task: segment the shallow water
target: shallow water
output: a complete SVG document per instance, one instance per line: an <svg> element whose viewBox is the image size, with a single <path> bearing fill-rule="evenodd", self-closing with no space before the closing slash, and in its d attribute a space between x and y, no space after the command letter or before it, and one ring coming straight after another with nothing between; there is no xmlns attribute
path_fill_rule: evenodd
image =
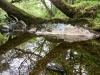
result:
<svg viewBox="0 0 100 75"><path fill-rule="evenodd" d="M83 36L82 35L80 36L78 34L77 38L75 35L70 35L66 36L61 34L54 35L48 34L49 35L40 34L40 31L36 32L38 33L22 32L13 33L12 32L13 36L9 36L9 32L8 34L0 34L0 74L3 75L99 75L100 73L100 42L99 37L83 40ZM62 28L60 28L56 26L58 28L57 30L62 29L62 30L64 29L63 26L59 26ZM80 41L79 38L79 36L80 37ZM77 40L78 37L78 42Z"/></svg>

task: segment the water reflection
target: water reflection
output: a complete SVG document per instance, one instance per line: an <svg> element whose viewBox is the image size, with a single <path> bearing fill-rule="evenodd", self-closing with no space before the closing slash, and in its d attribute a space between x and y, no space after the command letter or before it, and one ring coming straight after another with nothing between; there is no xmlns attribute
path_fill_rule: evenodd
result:
<svg viewBox="0 0 100 75"><path fill-rule="evenodd" d="M62 39L67 42L72 42L81 41L85 41L90 39L94 39L95 38L100 37L100 33L98 32L93 31L88 28L88 29L84 27L76 26L74 26L70 24L65 24L61 23L63 24L57 23L59 24L54 24L48 25L50 24L42 24L45 26L46 25L45 31L42 31L42 30L38 32L35 33L38 35L45 35L46 37L49 36L52 38L56 37L56 39ZM53 25L54 26L50 26L52 25ZM51 31L48 31L49 30Z"/></svg>
<svg viewBox="0 0 100 75"><path fill-rule="evenodd" d="M2 39L6 39L5 40L2 44L1 42L0 51L0 74L5 75L98 75L100 74L99 70L100 72L100 42L99 38L92 40L76 42L67 42L61 39L52 38L45 36L38 36L35 34L25 33L21 33L20 35L12 37L9 40L9 36L2 35L1 41L3 41Z"/></svg>

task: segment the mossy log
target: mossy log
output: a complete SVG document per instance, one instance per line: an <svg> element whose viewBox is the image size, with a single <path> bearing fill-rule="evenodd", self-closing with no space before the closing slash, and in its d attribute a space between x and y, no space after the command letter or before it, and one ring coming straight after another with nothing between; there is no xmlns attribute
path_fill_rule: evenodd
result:
<svg viewBox="0 0 100 75"><path fill-rule="evenodd" d="M24 23L32 24L43 23L47 21L48 20L43 18L37 17L35 16L30 14L19 8L13 5L5 0L0 0L0 6L3 10L12 15L18 18L19 19L23 20L24 21L26 22Z"/></svg>
<svg viewBox="0 0 100 75"><path fill-rule="evenodd" d="M79 21L81 19L77 18L75 20L75 21L74 21L73 16L74 18L75 14L77 16L78 14L77 13L81 12L79 11L77 11L76 8L69 5L65 3L61 0L50 0L55 6L65 14L67 14L65 15L72 19L49 19L38 17L35 16L30 14L19 8L13 5L5 0L0 0L0 8L1 8L8 13L16 17L20 20L23 20L27 25L31 25L35 24L33 25L40 24L47 23L51 21L53 23L61 23L59 22L64 23L68 23L66 24L73 23L73 22L76 23L74 22L76 21ZM82 15L81 18L83 15L83 13L81 13L78 15ZM90 24L88 20L87 19L87 23ZM70 20L72 21L70 22L69 20ZM84 23L84 20L83 21Z"/></svg>

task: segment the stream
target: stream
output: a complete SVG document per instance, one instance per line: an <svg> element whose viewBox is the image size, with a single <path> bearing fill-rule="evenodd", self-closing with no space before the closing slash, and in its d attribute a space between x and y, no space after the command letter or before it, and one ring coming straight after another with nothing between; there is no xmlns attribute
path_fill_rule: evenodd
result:
<svg viewBox="0 0 100 75"><path fill-rule="evenodd" d="M44 28L40 28L42 29L38 31L34 33L34 32L36 29L37 28L33 28L29 30L26 32L18 31L10 32L6 32L0 33L0 75L100 75L100 33L98 32L93 31L84 27L74 26L73 26L69 24L63 24L57 23L59 24L52 24L52 27L51 24L43 24Z"/></svg>

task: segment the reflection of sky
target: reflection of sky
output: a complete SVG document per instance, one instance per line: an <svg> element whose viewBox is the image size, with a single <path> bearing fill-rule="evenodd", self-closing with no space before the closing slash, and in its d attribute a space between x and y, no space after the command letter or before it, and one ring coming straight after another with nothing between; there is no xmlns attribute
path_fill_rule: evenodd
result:
<svg viewBox="0 0 100 75"><path fill-rule="evenodd" d="M66 60L70 58L70 50L71 49L67 50Z"/></svg>
<svg viewBox="0 0 100 75"><path fill-rule="evenodd" d="M27 51L34 52L34 53L39 55L43 57L45 56L45 53L43 52L42 51L40 55L40 51L35 51L36 46L38 48L39 45L35 44L37 43L28 43L24 46L26 52ZM48 47L44 44L43 50L46 52L48 52ZM22 47L21 46L21 48L22 48Z"/></svg>
<svg viewBox="0 0 100 75"><path fill-rule="evenodd" d="M30 61L28 59L22 58L16 58L12 60L9 65L10 67L10 72L15 75L19 75L18 74L20 70L22 74L26 75L27 75L28 66L30 65ZM25 73L26 74L24 74L24 73Z"/></svg>
<svg viewBox="0 0 100 75"><path fill-rule="evenodd" d="M8 72L6 71L2 71L4 72L0 73L0 75L12 75Z"/></svg>
<svg viewBox="0 0 100 75"><path fill-rule="evenodd" d="M9 72L6 71L6 72L3 72L2 75L19 75L19 69L21 73L20 75L29 75L26 72L30 72L28 71L28 67L31 63L30 63L31 62L28 58L26 58L27 56L22 58L15 58L8 62L9 63L9 66L10 68L9 68ZM23 46L24 48L32 49L30 51L35 52L33 51L33 46L35 48L35 47L39 47L40 43L39 44L36 44L36 41L35 44L34 43L26 43L26 44L24 44L25 46ZM41 51L41 54L39 54L39 52L38 51L36 51L36 54L40 55L40 56L45 56L46 53L45 52L48 52L50 50L48 49L48 45L45 44L43 46L44 48L43 51ZM70 58L70 52L72 51L70 49L69 50L67 50L67 54L66 54L66 60L68 60ZM37 56L35 56L34 53L33 56L31 56L31 60L35 61L34 63L37 61ZM75 70L79 71L79 67L80 65L79 64L77 65L75 64L74 68ZM87 73L86 70L84 69L84 67L82 67L82 72L84 72L84 73L82 73L82 75L87 75L85 73ZM38 40L38 42L40 42L43 43L43 39L42 39L42 42L41 41L40 39L37 39ZM77 52L73 52L74 54L77 54ZM6 58L6 55L5 55L5 58ZM10 71L12 74L10 74ZM44 52L44 51L46 51ZM62 28L62 27L61 27ZM45 49L45 50L44 50ZM47 50L48 50L48 51ZM4 61L3 61L4 62Z"/></svg>
<svg viewBox="0 0 100 75"><path fill-rule="evenodd" d="M65 25L63 24L58 24L58 26L53 30L57 30L64 31L65 27Z"/></svg>
<svg viewBox="0 0 100 75"><path fill-rule="evenodd" d="M29 69L30 61L28 59L22 58L16 58L8 62L9 64L9 69L5 71L4 70L1 74L0 72L0 75L19 75L20 72L20 75L28 75L28 70L31 70ZM5 65L4 67L6 67Z"/></svg>
<svg viewBox="0 0 100 75"><path fill-rule="evenodd" d="M28 75L28 72L33 69L33 65L32 67L31 62L27 57L27 56L22 57L24 58L15 58L8 62L9 64L9 68L7 72L7 70L1 73L0 74L5 75L19 75L19 73L22 75ZM36 43L27 43L21 46L21 44L19 47L26 51L31 52L33 52L34 53L31 57L31 60L35 62L32 63L35 63L37 61L38 57L34 55L35 54L36 54L42 57L46 55L45 54L49 51L47 44L44 44L43 49L45 50L41 52L37 50L36 51L34 50L38 48L40 44L38 44L44 42L43 39L44 38L37 38L38 43L34 42ZM11 55L12 56L14 55L11 54L9 55L9 52L12 52L10 50L7 54L6 52L6 55L3 57L8 58L6 57ZM2 63L5 62L3 59ZM16 55L16 52L15 53Z"/></svg>
<svg viewBox="0 0 100 75"><path fill-rule="evenodd" d="M10 66L19 67L21 63L26 59L22 58L16 58L17 59L13 59L12 63L10 63ZM29 65L30 63L28 60L27 63L22 64L24 65Z"/></svg>
<svg viewBox="0 0 100 75"><path fill-rule="evenodd" d="M70 52L71 54L71 50L69 49L68 51L67 49L66 60L69 60L71 57L71 60L75 59L71 56ZM81 69L82 75L88 75L86 74L87 72L83 66L84 65L81 65ZM75 66L74 64L74 68L77 72L78 73L79 73L80 68L80 64L76 64ZM78 53L74 51L73 54L74 55L76 55ZM74 72L74 71L73 70L73 72ZM78 75L78 74L77 74L77 75Z"/></svg>
<svg viewBox="0 0 100 75"><path fill-rule="evenodd" d="M82 75L87 75L87 72L83 66L81 66L81 71ZM78 64L73 67L75 68L77 72L79 72L80 66L80 64Z"/></svg>

